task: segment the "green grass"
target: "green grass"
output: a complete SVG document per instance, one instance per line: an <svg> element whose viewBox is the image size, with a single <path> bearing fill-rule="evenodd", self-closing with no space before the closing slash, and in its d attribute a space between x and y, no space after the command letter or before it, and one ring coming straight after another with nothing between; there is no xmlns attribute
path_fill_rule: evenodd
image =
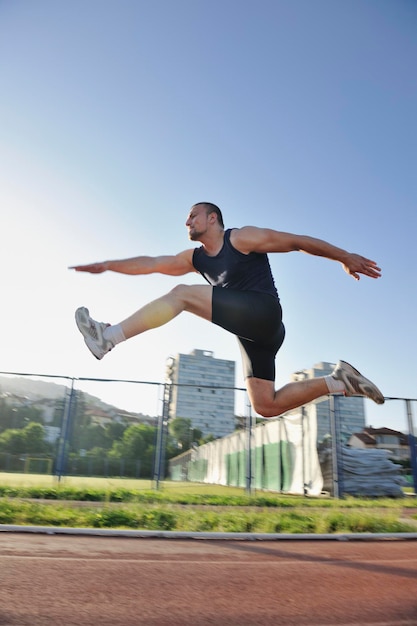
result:
<svg viewBox="0 0 417 626"><path fill-rule="evenodd" d="M141 530L154 530L204 532L287 533L295 534L304 533L369 533L416 532L416 525L402 521L391 511L376 515L368 511L348 511L342 512L334 510L319 511L297 510L225 510L221 509L198 510L170 505L147 506L134 504L120 506L104 505L97 507L86 507L74 508L61 504L27 502L17 501L13 499L0 499L0 524L7 524L89 528L123 528Z"/></svg>
<svg viewBox="0 0 417 626"><path fill-rule="evenodd" d="M56 477L50 475L38 474L21 474L0 472L0 485L14 487L36 487L55 488L66 487L80 489L105 490L122 489L140 491L152 490L153 486L153 481L149 480L117 478L87 477L74 477L70 476L62 478L59 482ZM221 494L239 495L245 492L243 488L227 487L220 485L210 485L186 482L177 482L165 481L160 483L160 490L166 492L184 494L192 492L194 494L202 494L209 493L214 495Z"/></svg>
<svg viewBox="0 0 417 626"><path fill-rule="evenodd" d="M312 498L260 492L248 496L243 489L192 483L162 482L159 490L152 489L152 481L119 479L67 477L59 482L52 476L0 473L0 524L89 527L94 528L118 528L210 532L302 533L417 532L417 498L408 496L401 499L370 499L348 497L340 500L328 498Z"/></svg>

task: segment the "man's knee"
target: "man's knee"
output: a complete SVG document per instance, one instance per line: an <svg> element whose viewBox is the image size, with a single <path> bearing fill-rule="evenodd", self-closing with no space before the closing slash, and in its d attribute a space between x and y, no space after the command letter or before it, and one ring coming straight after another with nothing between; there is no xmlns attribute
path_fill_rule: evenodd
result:
<svg viewBox="0 0 417 626"><path fill-rule="evenodd" d="M277 415L276 408L274 401L275 391L273 382L254 378L247 378L247 385L249 396L253 409L261 416L265 418L275 417Z"/></svg>
<svg viewBox="0 0 417 626"><path fill-rule="evenodd" d="M171 296L177 300L181 309L192 313L202 317L208 320L211 320L212 308L212 286L196 285L178 284L170 292Z"/></svg>
<svg viewBox="0 0 417 626"><path fill-rule="evenodd" d="M170 294L171 294L175 297L181 299L185 299L185 298L189 285L181 284L179 284L170 290Z"/></svg>
<svg viewBox="0 0 417 626"><path fill-rule="evenodd" d="M264 400L256 400L252 402L253 409L262 417L267 418L276 417L277 413L276 411L276 407L272 405L272 402L267 402Z"/></svg>

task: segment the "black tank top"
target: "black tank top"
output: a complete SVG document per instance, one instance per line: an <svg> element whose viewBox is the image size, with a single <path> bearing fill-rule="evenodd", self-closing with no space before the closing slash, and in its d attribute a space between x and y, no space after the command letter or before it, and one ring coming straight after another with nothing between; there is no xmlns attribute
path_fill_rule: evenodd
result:
<svg viewBox="0 0 417 626"><path fill-rule="evenodd" d="M278 294L274 282L267 254L252 252L245 255L233 247L230 241L230 236L232 229L226 229L224 236L224 243L220 252L215 256L208 256L202 246L194 250L193 257L193 266L211 285L243 291L253 291L267 293L278 299Z"/></svg>

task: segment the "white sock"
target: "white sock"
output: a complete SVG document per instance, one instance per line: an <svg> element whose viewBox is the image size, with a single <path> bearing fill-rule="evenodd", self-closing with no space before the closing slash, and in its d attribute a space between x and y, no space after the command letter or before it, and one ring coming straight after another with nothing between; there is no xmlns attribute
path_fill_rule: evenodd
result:
<svg viewBox="0 0 417 626"><path fill-rule="evenodd" d="M326 383L330 394L341 393L343 393L346 389L344 383L330 375L324 377Z"/></svg>
<svg viewBox="0 0 417 626"><path fill-rule="evenodd" d="M126 340L126 338L123 332L122 328L120 324L115 324L108 327L104 330L103 335L105 339L111 341L115 345L122 342Z"/></svg>

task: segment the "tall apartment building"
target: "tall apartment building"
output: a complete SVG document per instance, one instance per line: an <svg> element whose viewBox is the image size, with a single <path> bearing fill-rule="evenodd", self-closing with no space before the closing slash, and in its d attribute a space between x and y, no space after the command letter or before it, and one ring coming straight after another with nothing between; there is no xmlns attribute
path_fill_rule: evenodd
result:
<svg viewBox="0 0 417 626"><path fill-rule="evenodd" d="M365 406L363 397L351 397L339 396L338 399L342 435L347 441L352 433L361 432L365 427ZM326 435L331 434L330 421L330 399L326 396L306 405L307 416L315 416L317 419L317 438L318 442L322 442ZM321 362L308 369L298 371L292 374L292 380L295 381L319 377L331 374L336 364Z"/></svg>
<svg viewBox="0 0 417 626"><path fill-rule="evenodd" d="M214 352L195 349L189 354L178 354L174 357L170 357L167 362L166 379L173 383L169 414L170 419L177 417L190 418L193 428L201 430L204 436L211 434L217 437L222 437L234 431L235 423L235 361L214 358Z"/></svg>

